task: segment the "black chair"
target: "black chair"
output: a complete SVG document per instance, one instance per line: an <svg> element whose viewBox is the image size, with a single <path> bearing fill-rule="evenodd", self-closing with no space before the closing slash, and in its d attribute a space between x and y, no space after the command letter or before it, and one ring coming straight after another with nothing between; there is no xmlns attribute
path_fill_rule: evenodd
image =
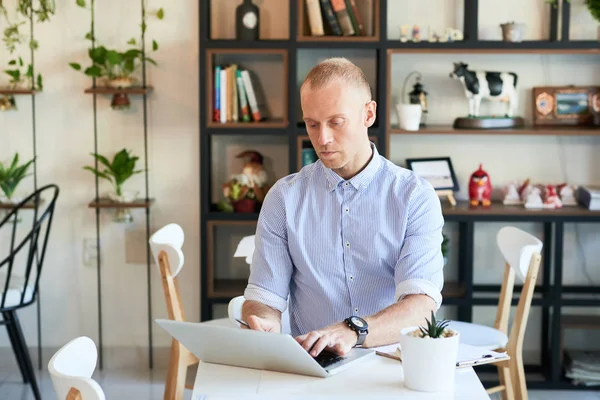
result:
<svg viewBox="0 0 600 400"><path fill-rule="evenodd" d="M3 317L0 325L6 325L8 334L24 383L29 383L37 400L41 398L30 356L17 315L17 310L33 304L37 298L39 281L59 189L57 185L51 184L40 188L9 210L5 216L0 218L0 234L6 235L10 229L10 239L8 256L0 262L0 312ZM0 260L5 251L4 244L0 249ZM18 269L23 272L23 276L17 276L14 272ZM26 222L31 216L31 225Z"/></svg>

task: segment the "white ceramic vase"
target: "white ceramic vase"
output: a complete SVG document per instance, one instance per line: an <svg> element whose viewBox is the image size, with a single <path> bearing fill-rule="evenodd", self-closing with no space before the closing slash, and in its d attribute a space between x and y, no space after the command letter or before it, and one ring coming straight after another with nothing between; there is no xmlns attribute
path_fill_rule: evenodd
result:
<svg viewBox="0 0 600 400"><path fill-rule="evenodd" d="M404 377L404 383L408 389L423 392L450 392L454 390L459 341L459 333L453 336L445 338L424 338L411 336L409 333L419 328L415 326L401 330L400 343Z"/></svg>
<svg viewBox="0 0 600 400"><path fill-rule="evenodd" d="M415 131L419 130L419 125L420 125L422 109L420 104L396 104L400 129Z"/></svg>

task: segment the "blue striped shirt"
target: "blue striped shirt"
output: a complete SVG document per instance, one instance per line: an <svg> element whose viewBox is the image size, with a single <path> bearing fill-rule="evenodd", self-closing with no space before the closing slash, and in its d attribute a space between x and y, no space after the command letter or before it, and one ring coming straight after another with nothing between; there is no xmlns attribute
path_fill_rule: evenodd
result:
<svg viewBox="0 0 600 400"><path fill-rule="evenodd" d="M249 279L244 295L246 299L258 301L282 312L289 306L291 335L297 336L343 320L351 315L368 316L380 311L409 294L425 294L433 298L439 309L443 282L442 229L444 222L439 198L430 183L409 170L394 164L379 154L372 142L373 156L365 168L351 179L345 180L319 161L304 167L298 172L279 179L268 192L259 215Z"/></svg>

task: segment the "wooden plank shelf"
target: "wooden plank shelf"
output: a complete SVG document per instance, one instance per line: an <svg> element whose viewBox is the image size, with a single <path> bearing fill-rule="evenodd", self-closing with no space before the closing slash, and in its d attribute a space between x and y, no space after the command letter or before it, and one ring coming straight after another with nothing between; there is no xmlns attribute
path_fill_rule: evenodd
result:
<svg viewBox="0 0 600 400"><path fill-rule="evenodd" d="M39 92L38 90L28 89L18 89L0 88L0 95L34 95Z"/></svg>
<svg viewBox="0 0 600 400"><path fill-rule="evenodd" d="M520 54L596 54L600 55L600 41L524 41L519 43L515 43L499 41L461 41L440 43L422 42L402 42L398 40L388 40L386 46L389 55L399 53L452 53L507 54L511 53Z"/></svg>
<svg viewBox="0 0 600 400"><path fill-rule="evenodd" d="M11 210L15 208L16 204L10 203L4 203L0 202L0 209L3 210ZM23 206L22 209L35 209L36 207L34 202L30 201ZM44 204L45 201L43 199L38 203L38 207Z"/></svg>
<svg viewBox="0 0 600 400"><path fill-rule="evenodd" d="M202 44L206 49L213 49L217 50L224 49L277 49L288 48L291 43L289 40L265 40L247 41L243 41L232 39L216 39L204 41Z"/></svg>
<svg viewBox="0 0 600 400"><path fill-rule="evenodd" d="M561 315L561 327L566 328L575 329L573 328L582 329L600 329L600 315Z"/></svg>
<svg viewBox="0 0 600 400"><path fill-rule="evenodd" d="M117 88L100 86L93 88L95 87L85 89L85 93L90 94L120 94L141 95L150 93L153 89L153 86L141 87Z"/></svg>
<svg viewBox="0 0 600 400"><path fill-rule="evenodd" d="M271 129L275 128L279 128L283 129L288 127L289 123L287 120L281 119L275 119L271 120L254 122L231 122L223 123L211 121L207 123L207 128L218 129L263 129L267 128Z"/></svg>
<svg viewBox="0 0 600 400"><path fill-rule="evenodd" d="M600 135L600 126L580 127L528 127L512 129L456 129L449 125L431 125L421 128L417 131L404 130L393 126L389 134L398 135L444 134L469 135L521 135L554 136L593 136Z"/></svg>
<svg viewBox="0 0 600 400"><path fill-rule="evenodd" d="M88 205L89 208L109 208L113 209L120 208L148 208L154 203L155 199L150 199L147 201L144 199L139 199L132 202L123 203L119 203L107 198L101 198L97 201L93 199Z"/></svg>

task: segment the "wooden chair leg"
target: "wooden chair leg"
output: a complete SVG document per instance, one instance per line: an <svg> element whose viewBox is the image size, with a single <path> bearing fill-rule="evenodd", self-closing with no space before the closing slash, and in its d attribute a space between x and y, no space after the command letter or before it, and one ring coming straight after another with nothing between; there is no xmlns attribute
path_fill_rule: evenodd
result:
<svg viewBox="0 0 600 400"><path fill-rule="evenodd" d="M177 340L173 339L167 376L164 395L164 400L182 400L184 395L186 377L188 361L189 358L184 348Z"/></svg>
<svg viewBox="0 0 600 400"><path fill-rule="evenodd" d="M524 370L523 362L521 357L516 357L510 360L510 372L514 393L515 399L524 400L528 400L528 394L526 384L526 380Z"/></svg>
<svg viewBox="0 0 600 400"><path fill-rule="evenodd" d="M515 400L514 388L510 371L509 367L498 367L498 372L500 384L504 386L504 389L502 393L502 400Z"/></svg>

